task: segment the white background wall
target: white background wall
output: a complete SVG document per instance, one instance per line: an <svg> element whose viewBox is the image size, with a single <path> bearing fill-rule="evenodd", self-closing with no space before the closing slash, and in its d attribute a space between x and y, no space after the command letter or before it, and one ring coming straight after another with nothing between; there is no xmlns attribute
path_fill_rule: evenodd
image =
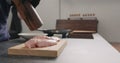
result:
<svg viewBox="0 0 120 63"><path fill-rule="evenodd" d="M60 19L58 18L61 17L63 19L67 19L69 16L69 14L74 13L81 13L79 14L88 13L95 13L99 21L98 29L98 33L100 33L107 41L112 42L120 42L120 28L119 30L120 24L120 0L61 0L61 11L60 9L61 13L59 17L59 1L57 0L41 0L41 1L38 7L36 8L39 14L44 22L44 25L40 28L47 29L51 29L55 28L56 20L56 19ZM23 22L23 32L29 32L29 30L23 20L22 24ZM10 19L9 17L9 22L7 23L10 23ZM11 15L10 16L11 18Z"/></svg>
<svg viewBox="0 0 120 63"><path fill-rule="evenodd" d="M120 42L120 28L119 30L120 24L120 6L119 8L120 4L120 0L61 0L62 4L61 5L61 18L65 19L69 17L69 14L74 13L78 13L82 14L87 13L95 13L99 21L98 29L98 33L100 33L104 38L110 42Z"/></svg>

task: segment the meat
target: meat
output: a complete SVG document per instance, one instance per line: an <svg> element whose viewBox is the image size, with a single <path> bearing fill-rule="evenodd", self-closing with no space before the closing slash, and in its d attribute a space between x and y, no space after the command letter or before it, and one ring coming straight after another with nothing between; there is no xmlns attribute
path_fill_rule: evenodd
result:
<svg viewBox="0 0 120 63"><path fill-rule="evenodd" d="M34 37L26 42L25 43L25 47L30 48L38 48L51 46L58 44L56 43L59 42L60 38L56 37L52 37L44 36L38 36Z"/></svg>

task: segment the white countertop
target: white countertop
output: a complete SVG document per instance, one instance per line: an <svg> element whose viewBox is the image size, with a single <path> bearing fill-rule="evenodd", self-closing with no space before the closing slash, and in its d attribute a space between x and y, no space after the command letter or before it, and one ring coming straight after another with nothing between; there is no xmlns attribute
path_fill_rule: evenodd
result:
<svg viewBox="0 0 120 63"><path fill-rule="evenodd" d="M68 44L67 45L61 54L61 55L54 59L40 59L38 62L37 60L33 63L37 62L42 63L120 63L120 53L114 48L103 38L98 34L93 34L94 38L95 39L74 39L74 38L72 39L68 38L64 40L67 40Z"/></svg>

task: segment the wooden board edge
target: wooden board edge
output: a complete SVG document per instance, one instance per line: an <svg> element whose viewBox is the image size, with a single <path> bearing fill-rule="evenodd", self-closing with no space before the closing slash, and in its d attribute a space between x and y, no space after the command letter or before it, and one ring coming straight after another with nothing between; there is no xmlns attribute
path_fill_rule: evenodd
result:
<svg viewBox="0 0 120 63"><path fill-rule="evenodd" d="M33 51L25 49L21 50L22 49L15 49L14 47L18 46L18 45L8 48L8 54L11 55L22 55L31 56L35 56L48 57L55 57L59 56L67 44L68 43L64 40L61 41L65 43L62 43L63 46L60 46L58 50L52 50L46 51L48 50L41 50L43 51L39 50L35 50ZM22 43L21 45L23 45ZM24 51L24 52L23 53L23 51ZM30 51L30 52L29 53L29 51ZM24 53L25 52L27 53ZM37 53L38 52L40 53ZM33 53L35 54L32 54Z"/></svg>

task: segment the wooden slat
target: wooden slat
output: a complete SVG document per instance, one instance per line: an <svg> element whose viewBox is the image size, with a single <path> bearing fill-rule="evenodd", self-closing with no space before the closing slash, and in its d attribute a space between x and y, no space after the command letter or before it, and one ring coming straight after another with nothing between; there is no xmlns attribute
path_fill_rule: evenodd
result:
<svg viewBox="0 0 120 63"><path fill-rule="evenodd" d="M74 30L70 33L96 33L96 31L84 30Z"/></svg>
<svg viewBox="0 0 120 63"><path fill-rule="evenodd" d="M56 29L64 29L77 30L83 30L96 31L97 33L97 28L98 20L70 20L58 19L56 23Z"/></svg>

